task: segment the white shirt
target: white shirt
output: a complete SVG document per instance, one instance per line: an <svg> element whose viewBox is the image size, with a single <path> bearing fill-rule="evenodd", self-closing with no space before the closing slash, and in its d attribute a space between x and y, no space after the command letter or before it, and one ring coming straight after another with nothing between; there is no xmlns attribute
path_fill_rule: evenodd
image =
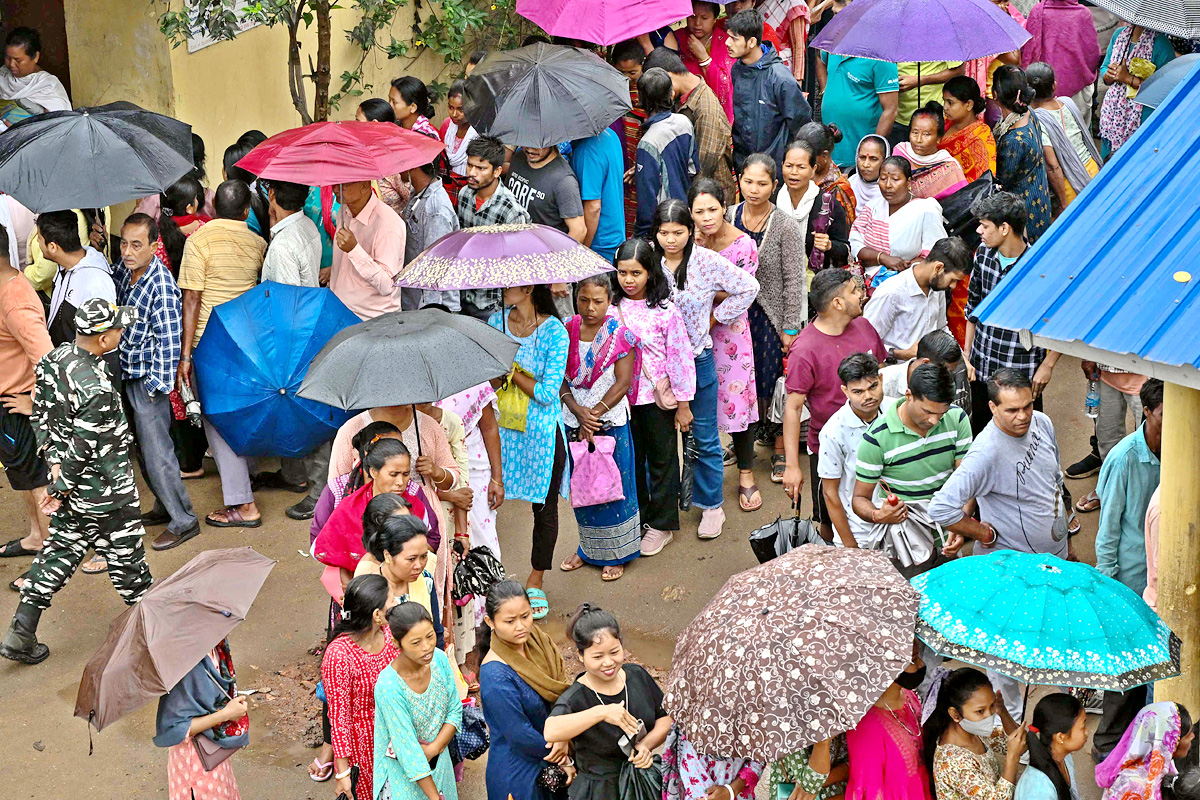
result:
<svg viewBox="0 0 1200 800"><path fill-rule="evenodd" d="M876 526L858 517L852 510L852 501L856 478L856 470L859 446L866 431L879 417L869 422L862 421L847 402L832 415L821 430L819 437L820 446L817 473L818 478L840 479L838 495L847 516L851 533L861 549L879 549L882 541L882 526ZM879 410L881 414L893 401L885 397ZM834 543L841 546L841 539L835 535Z"/></svg>
<svg viewBox="0 0 1200 800"><path fill-rule="evenodd" d="M283 284L312 287L318 287L322 248L320 232L312 221L300 210L278 221L271 229L271 241L264 259L261 281L272 281Z"/></svg>
<svg viewBox="0 0 1200 800"><path fill-rule="evenodd" d="M893 365L882 367L880 373L883 391L885 399L893 398L897 399L905 397L908 387L908 371L913 358Z"/></svg>
<svg viewBox="0 0 1200 800"><path fill-rule="evenodd" d="M887 279L879 286L864 309L864 315L873 325L888 349L904 349L913 346L926 334L947 326L947 317L945 292L932 290L925 292L918 286L912 267Z"/></svg>

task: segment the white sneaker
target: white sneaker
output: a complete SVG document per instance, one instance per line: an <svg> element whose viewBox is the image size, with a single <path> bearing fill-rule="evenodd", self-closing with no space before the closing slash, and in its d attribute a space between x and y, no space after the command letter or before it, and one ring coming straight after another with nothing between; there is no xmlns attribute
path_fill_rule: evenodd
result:
<svg viewBox="0 0 1200 800"><path fill-rule="evenodd" d="M697 531L698 538L705 540L715 539L721 535L725 518L723 508L703 510L702 518Z"/></svg>
<svg viewBox="0 0 1200 800"><path fill-rule="evenodd" d="M669 531L663 531L650 527L646 527L642 540L641 549L642 556L652 556L661 552L663 548L672 542L673 538L673 533Z"/></svg>

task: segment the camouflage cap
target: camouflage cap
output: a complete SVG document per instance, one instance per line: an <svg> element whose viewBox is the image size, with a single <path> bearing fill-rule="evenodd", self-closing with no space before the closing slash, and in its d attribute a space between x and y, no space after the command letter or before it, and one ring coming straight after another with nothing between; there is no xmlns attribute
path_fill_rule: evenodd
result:
<svg viewBox="0 0 1200 800"><path fill-rule="evenodd" d="M101 298L93 298L83 303L77 310L75 316L76 331L85 335L97 335L114 328L124 328L135 322L138 317L136 309L131 306L119 306Z"/></svg>

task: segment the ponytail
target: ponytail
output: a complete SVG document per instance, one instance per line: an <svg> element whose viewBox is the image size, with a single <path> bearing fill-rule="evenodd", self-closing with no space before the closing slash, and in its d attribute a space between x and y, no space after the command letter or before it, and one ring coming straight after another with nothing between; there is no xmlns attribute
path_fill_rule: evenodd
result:
<svg viewBox="0 0 1200 800"><path fill-rule="evenodd" d="M373 623L373 611L383 610L388 600L390 591L387 580L380 574L368 574L355 577L348 583L343 597L341 615L329 638L330 642L342 635L351 635L360 634L370 630Z"/></svg>
<svg viewBox="0 0 1200 800"><path fill-rule="evenodd" d="M1053 759L1050 748L1054 736L1059 733L1069 734L1083 709L1081 701L1071 695L1063 693L1054 693L1041 698L1034 711L1032 724L1028 728L1027 742L1030 767L1041 771L1054 785L1059 800L1072 800L1070 786L1063 777L1057 763Z"/></svg>

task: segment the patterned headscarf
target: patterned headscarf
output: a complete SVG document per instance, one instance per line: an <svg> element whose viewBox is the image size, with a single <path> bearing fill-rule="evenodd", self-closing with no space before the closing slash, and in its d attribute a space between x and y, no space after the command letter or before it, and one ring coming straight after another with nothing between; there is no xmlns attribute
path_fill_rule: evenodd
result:
<svg viewBox="0 0 1200 800"><path fill-rule="evenodd" d="M1176 772L1172 756L1181 736L1181 721L1177 705L1171 702L1158 702L1147 706L1140 711L1125 732L1117 746L1101 764L1097 765L1095 773L1097 785L1107 789L1104 798L1122 798L1129 796L1151 800L1162 800L1161 783L1164 776Z"/></svg>

